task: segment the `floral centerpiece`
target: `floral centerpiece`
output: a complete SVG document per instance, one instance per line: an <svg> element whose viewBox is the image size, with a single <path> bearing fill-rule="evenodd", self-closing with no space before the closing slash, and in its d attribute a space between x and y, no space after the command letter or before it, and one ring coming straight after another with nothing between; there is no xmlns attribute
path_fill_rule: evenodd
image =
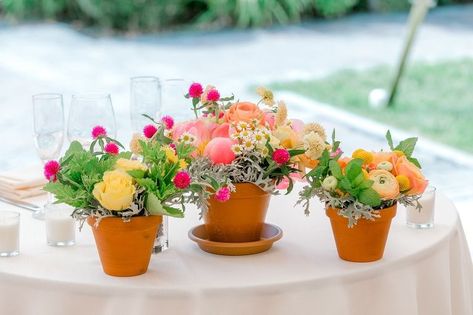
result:
<svg viewBox="0 0 473 315"><path fill-rule="evenodd" d="M302 121L288 118L286 104L281 101L276 103L271 91L263 88L257 89L261 99L257 103L235 101L234 96L222 97L217 89L210 85L205 88L199 83L193 83L185 97L190 100L195 119L175 124L164 134L179 145L186 144L195 148L188 170L193 182L191 186L193 202L201 208L209 239L216 241L231 242L243 242L259 240L265 218L270 196L282 188L290 192L293 186L293 181L301 178L301 173L307 167L314 167L318 159L326 147L324 129L315 123L305 125ZM151 124L145 128L153 128Z"/></svg>
<svg viewBox="0 0 473 315"><path fill-rule="evenodd" d="M64 203L74 207L73 217L81 221L81 227L85 220L92 226L99 253L105 273L118 276L131 276L146 272L149 262L154 240L163 215L183 217L184 206L191 184L191 177L185 170L194 147L182 142L175 144L164 136L167 127L164 122L157 124L155 141L139 141L139 146L143 161L132 159L132 152L120 151L123 147L119 142L107 136L106 130L100 126L95 127L92 132L93 140L88 151L77 141L72 142L64 156L58 161L50 161L45 166L45 175L49 182L43 189L54 194L58 203Z"/></svg>
<svg viewBox="0 0 473 315"><path fill-rule="evenodd" d="M311 198L318 197L326 206L326 213L330 217L339 254L342 259L353 261L371 261L380 259L383 254L391 220L395 216L397 203L420 207L418 200L426 188L428 183L421 171L419 161L412 156L418 138L409 138L394 146L389 130L386 137L390 150L386 151L372 152L362 149L355 150L350 157L342 157L343 153L339 147L340 143L332 137L332 145L330 150L325 150L319 159L317 167L311 170L306 176L308 183L300 193L299 203L303 203L308 215Z"/></svg>

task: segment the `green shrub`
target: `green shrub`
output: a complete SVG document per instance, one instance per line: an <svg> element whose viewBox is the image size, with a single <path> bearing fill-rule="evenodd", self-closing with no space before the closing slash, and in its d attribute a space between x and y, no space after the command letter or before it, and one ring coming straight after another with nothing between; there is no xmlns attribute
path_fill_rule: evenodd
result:
<svg viewBox="0 0 473 315"><path fill-rule="evenodd" d="M315 7L320 14L325 17L336 17L344 15L352 9L360 0L315 0Z"/></svg>
<svg viewBox="0 0 473 315"><path fill-rule="evenodd" d="M375 11L381 12L398 11L408 10L409 9L411 5L409 0L368 0L368 6L370 10Z"/></svg>

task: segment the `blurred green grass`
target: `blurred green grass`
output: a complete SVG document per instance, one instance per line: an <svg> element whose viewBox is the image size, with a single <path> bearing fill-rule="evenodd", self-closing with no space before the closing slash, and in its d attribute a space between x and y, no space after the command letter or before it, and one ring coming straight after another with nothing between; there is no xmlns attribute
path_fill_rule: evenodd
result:
<svg viewBox="0 0 473 315"><path fill-rule="evenodd" d="M374 109L369 106L368 99L369 92L374 88L387 88L392 80L393 69L382 66L363 71L349 70L341 71L321 79L306 81L278 82L271 85L274 90L282 89L292 91L313 99L327 103L374 120L398 127L407 131L417 131L433 140L468 151L473 153L473 60L465 59L456 61L447 61L433 64L419 63L409 65L400 85L396 101L392 108Z"/></svg>

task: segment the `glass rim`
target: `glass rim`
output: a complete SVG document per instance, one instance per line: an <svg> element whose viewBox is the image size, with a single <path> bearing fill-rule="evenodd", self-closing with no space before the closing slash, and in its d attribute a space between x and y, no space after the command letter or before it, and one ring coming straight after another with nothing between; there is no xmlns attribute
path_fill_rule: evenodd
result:
<svg viewBox="0 0 473 315"><path fill-rule="evenodd" d="M112 98L110 93L86 93L84 94L74 94L72 95L72 99L83 99L88 100Z"/></svg>
<svg viewBox="0 0 473 315"><path fill-rule="evenodd" d="M429 185L428 185L425 190L424 193L432 193L436 192L437 188L435 186Z"/></svg>
<svg viewBox="0 0 473 315"><path fill-rule="evenodd" d="M9 210L0 210L0 218L18 218L20 217L20 213L19 211Z"/></svg>
<svg viewBox="0 0 473 315"><path fill-rule="evenodd" d="M186 82L186 79L182 78L169 78L171 79L166 79L163 81L168 82Z"/></svg>
<svg viewBox="0 0 473 315"><path fill-rule="evenodd" d="M152 81L157 81L159 84L159 78L155 76L135 76L130 78L131 81L143 81L147 82Z"/></svg>
<svg viewBox="0 0 473 315"><path fill-rule="evenodd" d="M63 97L64 96L60 93L40 93L32 95L32 99L35 100L40 100L57 99L62 99Z"/></svg>

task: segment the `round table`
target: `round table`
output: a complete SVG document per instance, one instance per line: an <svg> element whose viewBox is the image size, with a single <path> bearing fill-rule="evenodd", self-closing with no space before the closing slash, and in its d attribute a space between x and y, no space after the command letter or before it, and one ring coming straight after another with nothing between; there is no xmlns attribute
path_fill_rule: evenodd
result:
<svg viewBox="0 0 473 315"><path fill-rule="evenodd" d="M74 314L114 315L177 314L242 314L401 315L464 315L473 314L473 277L471 260L459 218L453 204L441 193L437 199L435 228L430 230L414 230L405 226L405 210L401 205L391 228L384 259L373 263L349 263L338 258L329 222L320 203L313 201L311 216L305 217L301 207L294 205L298 194L294 193L289 197L283 196L272 197L267 221L282 227L285 236L270 250L257 255L234 257L212 255L202 251L187 236L187 230L199 223L197 209L189 207L185 219L170 219L170 250L153 256L147 273L138 277L122 278L107 276L102 271L90 228L86 226L77 236L78 244L67 249L46 246L44 222L32 220L30 212L21 209L21 254L16 257L0 259L0 313L9 315ZM2 205L2 209L10 209L8 205Z"/></svg>

